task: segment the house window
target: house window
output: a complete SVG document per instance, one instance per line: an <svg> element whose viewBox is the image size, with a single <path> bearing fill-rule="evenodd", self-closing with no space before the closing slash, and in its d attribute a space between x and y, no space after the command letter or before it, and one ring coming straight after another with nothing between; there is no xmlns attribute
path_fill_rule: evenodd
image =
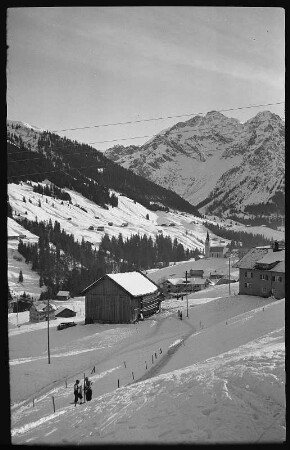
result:
<svg viewBox="0 0 290 450"><path fill-rule="evenodd" d="M262 287L262 293L266 293L267 292L267 288L266 287Z"/></svg>
<svg viewBox="0 0 290 450"><path fill-rule="evenodd" d="M245 283L244 286L245 284L245 288L250 288L251 287L251 283Z"/></svg>
<svg viewBox="0 0 290 450"><path fill-rule="evenodd" d="M245 277L248 278L253 278L253 272L247 272L246 270L245 275Z"/></svg>
<svg viewBox="0 0 290 450"><path fill-rule="evenodd" d="M263 274L260 274L260 279L263 280L268 280L268 275L266 274L267 275Z"/></svg>
<svg viewBox="0 0 290 450"><path fill-rule="evenodd" d="M277 281L282 282L282 277L280 276L272 276L272 281Z"/></svg>

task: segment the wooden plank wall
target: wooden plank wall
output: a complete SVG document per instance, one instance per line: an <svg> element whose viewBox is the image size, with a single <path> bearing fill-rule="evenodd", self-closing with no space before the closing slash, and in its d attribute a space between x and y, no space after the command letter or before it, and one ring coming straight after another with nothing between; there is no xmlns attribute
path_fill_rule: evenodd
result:
<svg viewBox="0 0 290 450"><path fill-rule="evenodd" d="M86 319L86 323L100 322L115 323L127 323L135 321L137 319L140 308L138 299L131 299L129 295L121 289L113 282L110 279L106 278L102 280L86 294L85 301Z"/></svg>

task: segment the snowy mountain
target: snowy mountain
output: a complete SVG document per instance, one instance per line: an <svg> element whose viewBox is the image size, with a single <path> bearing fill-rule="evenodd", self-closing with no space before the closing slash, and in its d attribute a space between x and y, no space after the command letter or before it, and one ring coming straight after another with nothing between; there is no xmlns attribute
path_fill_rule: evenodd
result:
<svg viewBox="0 0 290 450"><path fill-rule="evenodd" d="M163 131L142 146L116 146L106 151L105 155L112 160L157 183L176 192L185 199L198 207L204 207L203 211L214 214L237 213L243 211L256 214L263 210L264 214L278 213L284 215L285 158L284 123L280 117L268 111L261 112L245 123L240 123L237 119L229 118L218 112L212 111L203 116L196 116L184 122L180 122L168 129Z"/></svg>

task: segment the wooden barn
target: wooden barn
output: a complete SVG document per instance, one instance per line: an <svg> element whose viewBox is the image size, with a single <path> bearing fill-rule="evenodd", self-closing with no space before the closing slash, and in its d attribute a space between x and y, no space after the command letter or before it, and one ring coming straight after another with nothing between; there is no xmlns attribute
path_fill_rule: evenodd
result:
<svg viewBox="0 0 290 450"><path fill-rule="evenodd" d="M61 317L65 318L74 317L76 316L76 312L71 309L67 307L62 307L58 308L55 314L55 316L56 318Z"/></svg>
<svg viewBox="0 0 290 450"><path fill-rule="evenodd" d="M133 323L139 320L143 315L143 318L150 316L160 310L160 305L161 299L159 295L159 289L157 285L140 272L131 272L111 274L107 274L102 277L83 290L82 295L85 295L85 324L97 322L106 323Z"/></svg>

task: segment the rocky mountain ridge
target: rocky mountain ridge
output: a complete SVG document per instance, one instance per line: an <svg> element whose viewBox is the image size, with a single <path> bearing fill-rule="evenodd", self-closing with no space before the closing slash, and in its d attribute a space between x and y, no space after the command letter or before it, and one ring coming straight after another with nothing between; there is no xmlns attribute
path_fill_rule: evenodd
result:
<svg viewBox="0 0 290 450"><path fill-rule="evenodd" d="M204 116L196 116L184 122L180 122L172 127L161 132L142 146L116 146L106 151L105 155L112 160L157 183L174 191L191 203L203 208L203 211L215 214L225 214L245 212L250 209L253 214L256 206L266 205L267 214L277 213L284 214L285 156L284 123L279 116L269 111L262 111L244 123L240 123L236 118L229 118L217 111L210 111Z"/></svg>

